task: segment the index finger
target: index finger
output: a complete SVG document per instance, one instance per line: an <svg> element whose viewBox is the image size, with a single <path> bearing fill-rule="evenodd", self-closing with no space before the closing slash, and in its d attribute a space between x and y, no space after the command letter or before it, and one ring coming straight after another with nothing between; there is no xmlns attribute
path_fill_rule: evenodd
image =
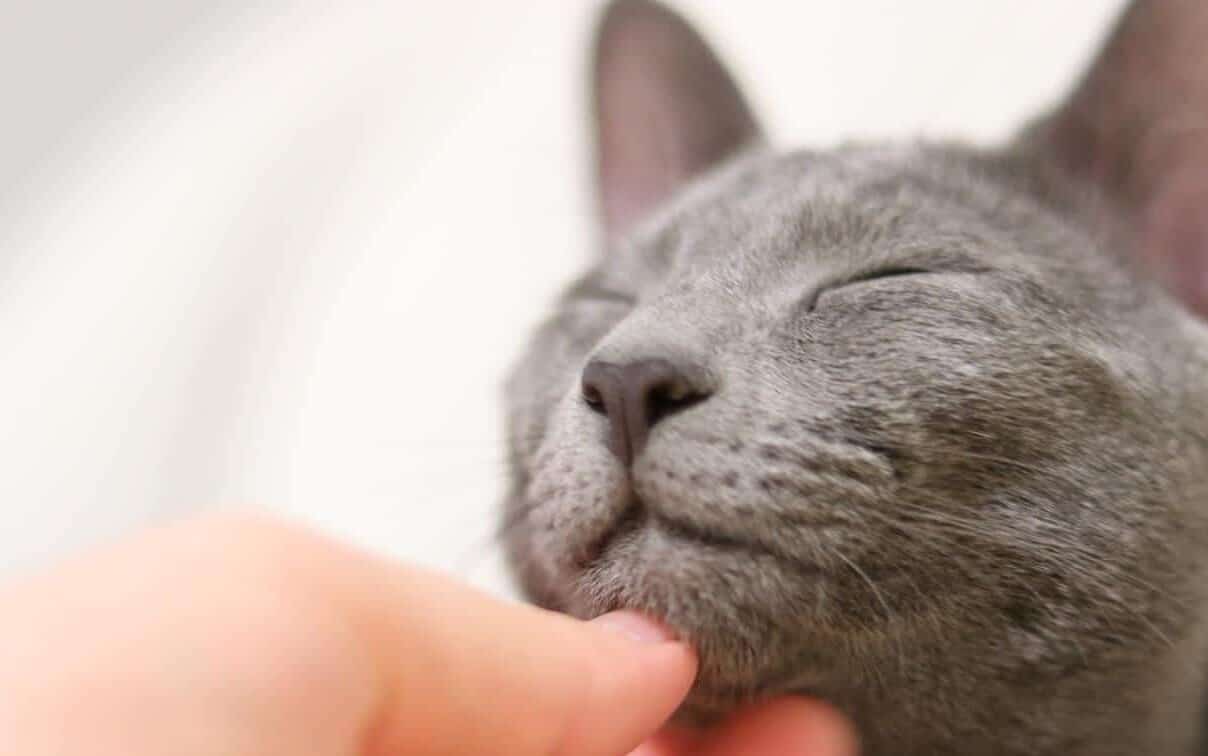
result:
<svg viewBox="0 0 1208 756"><path fill-rule="evenodd" d="M339 575L337 595L349 616L361 627L380 674L379 708L372 728L372 753L462 754L467 753L560 754L612 756L627 752L660 727L685 697L696 673L696 655L684 644L674 641L663 627L626 613L587 623L533 607L500 601L433 572L403 567L354 553L354 558L333 560L332 572Z"/></svg>

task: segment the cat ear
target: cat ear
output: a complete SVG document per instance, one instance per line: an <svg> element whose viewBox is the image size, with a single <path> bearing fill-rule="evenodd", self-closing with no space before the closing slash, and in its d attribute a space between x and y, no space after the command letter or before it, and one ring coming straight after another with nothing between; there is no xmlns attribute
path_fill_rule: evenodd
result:
<svg viewBox="0 0 1208 756"><path fill-rule="evenodd" d="M647 0L615 0L606 9L598 30L594 64L594 95L599 199L607 236L623 233L668 197L680 185L760 137L760 129L734 81L703 40L682 18L658 3Z"/></svg>
<svg viewBox="0 0 1208 756"><path fill-rule="evenodd" d="M1203 0L1135 0L1128 8L1100 55L1066 103L1037 127L1031 137L1069 171L1100 184L1133 217L1138 234L1138 255L1194 312L1208 317L1208 54L1208 3Z"/></svg>

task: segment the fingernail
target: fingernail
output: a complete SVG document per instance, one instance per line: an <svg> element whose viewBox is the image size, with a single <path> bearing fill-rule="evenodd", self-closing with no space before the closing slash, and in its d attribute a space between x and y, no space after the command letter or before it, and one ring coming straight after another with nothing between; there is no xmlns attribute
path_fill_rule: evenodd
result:
<svg viewBox="0 0 1208 756"><path fill-rule="evenodd" d="M616 611L594 618L590 622L626 636L638 642L652 644L673 641L677 640L677 636L671 628L664 624L634 612L628 611Z"/></svg>

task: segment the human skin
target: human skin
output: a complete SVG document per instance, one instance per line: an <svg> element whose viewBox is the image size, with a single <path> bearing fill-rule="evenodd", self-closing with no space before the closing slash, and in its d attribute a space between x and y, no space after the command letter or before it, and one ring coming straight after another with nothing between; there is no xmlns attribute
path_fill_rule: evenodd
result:
<svg viewBox="0 0 1208 756"><path fill-rule="evenodd" d="M855 753L854 739L838 715L818 701L780 700L741 713L706 734L662 727L685 696L697 672L695 654L655 621L621 612L586 623L532 607L500 601L438 574L377 558L297 527L258 518L222 516L158 528L0 588L0 752L35 755L64 753L250 756L508 753L545 754L674 756L678 754L787 753L830 756Z"/></svg>

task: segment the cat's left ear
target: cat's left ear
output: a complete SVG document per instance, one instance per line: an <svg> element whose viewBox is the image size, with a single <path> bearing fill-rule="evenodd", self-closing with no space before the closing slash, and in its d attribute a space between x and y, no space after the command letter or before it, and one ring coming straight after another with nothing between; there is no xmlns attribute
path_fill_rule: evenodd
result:
<svg viewBox="0 0 1208 756"><path fill-rule="evenodd" d="M607 236L622 234L670 196L682 184L744 147L761 139L761 131L746 102L730 75L699 34L682 18L654 0L614 0L606 7L597 32L594 66L594 95L599 199Z"/></svg>
<svg viewBox="0 0 1208 756"><path fill-rule="evenodd" d="M1204 0L1133 0L1110 37L1104 49L1067 102L1033 130L1028 139L1072 173L1100 184L1133 217L1138 236L1137 254L1190 309L1208 318L1208 43L1208 3Z"/></svg>

